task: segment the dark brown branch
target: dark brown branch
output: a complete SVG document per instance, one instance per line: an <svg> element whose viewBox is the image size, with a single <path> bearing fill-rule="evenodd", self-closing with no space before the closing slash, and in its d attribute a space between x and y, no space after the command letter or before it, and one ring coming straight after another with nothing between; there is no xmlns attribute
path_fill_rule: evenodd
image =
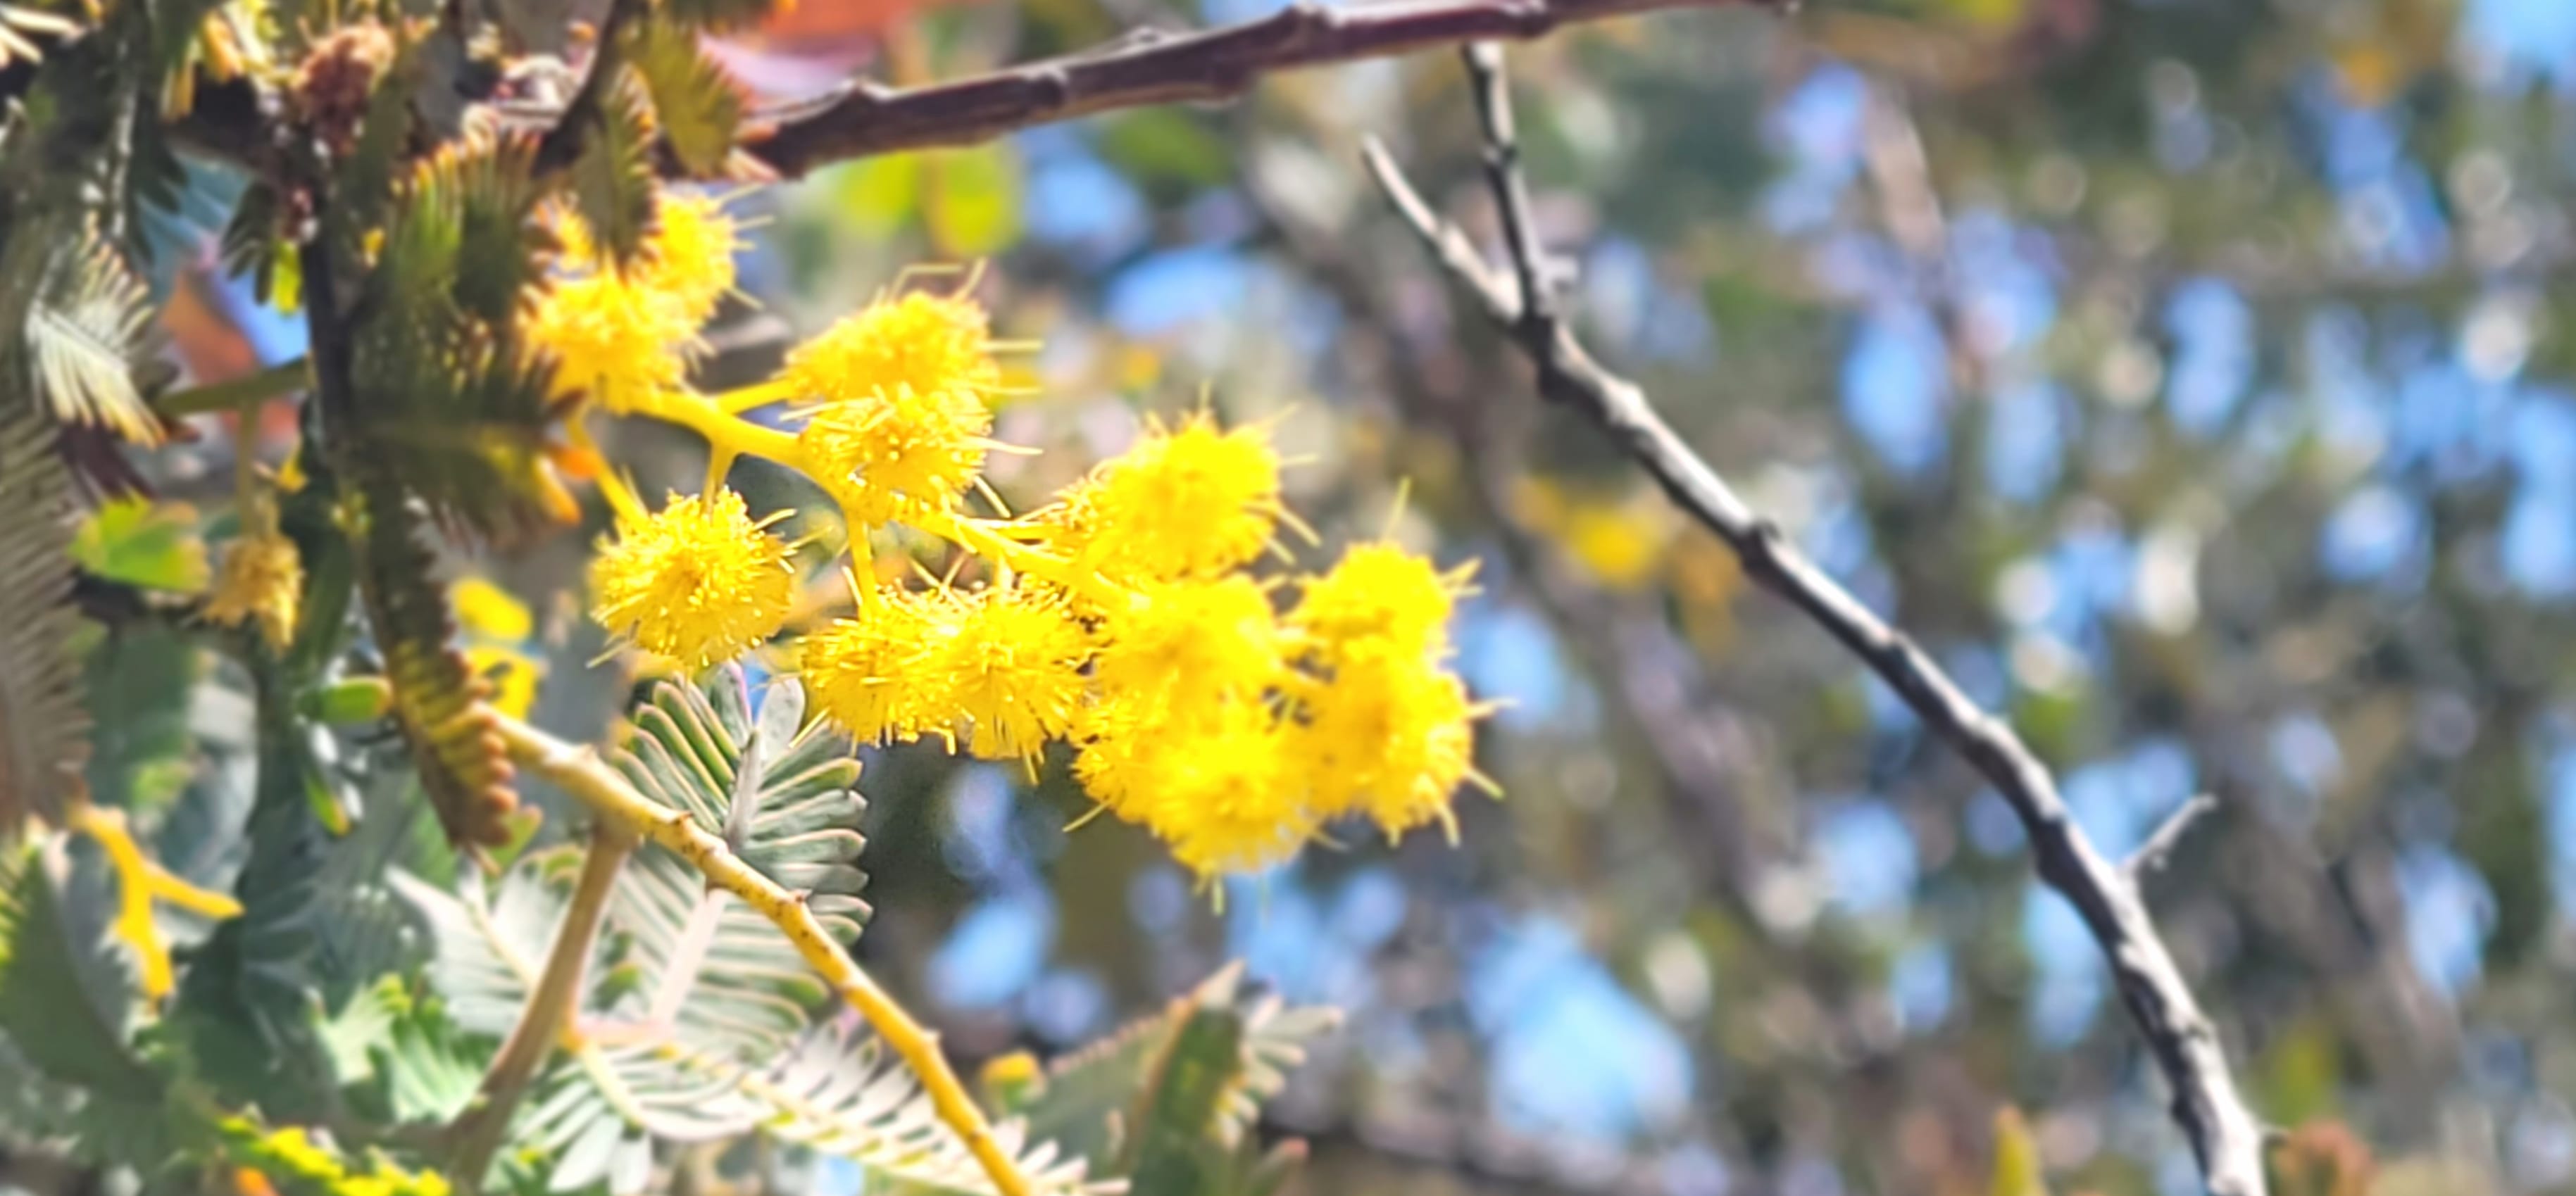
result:
<svg viewBox="0 0 2576 1196"><path fill-rule="evenodd" d="M1106 47L979 76L904 90L856 81L825 97L762 114L743 149L780 175L794 177L833 162L897 151L976 144L1025 128L1135 106L1229 100L1271 73L1395 55L1478 40L1529 40L1566 25L1666 9L1732 6L1779 7L1786 0L1410 0L1398 3L1328 7L1308 0L1258 20L1190 34L1135 30Z"/></svg>
<svg viewBox="0 0 2576 1196"><path fill-rule="evenodd" d="M2127 1007L2173 1092L2171 1115L2191 1145L2208 1190L2217 1196L2263 1196L2262 1126L2239 1096L2215 1027L2199 1006L2152 922L2128 871L2104 857L2075 823L2049 772L2010 728L1981 709L1912 641L1862 605L1758 514L1662 420L1641 389L1596 363L1562 320L1525 311L1512 278L1486 264L1466 236L1431 212L1379 144L1366 148L1367 166L1397 212L1458 282L1474 293L1537 368L1542 393L1585 414L1646 470L1674 502L1736 551L1749 578L1792 604L1879 675L1935 735L1951 745L2000 793L2021 820L2042 880L2071 902L2105 955ZM1534 262L1517 267L1525 275L1544 269Z"/></svg>

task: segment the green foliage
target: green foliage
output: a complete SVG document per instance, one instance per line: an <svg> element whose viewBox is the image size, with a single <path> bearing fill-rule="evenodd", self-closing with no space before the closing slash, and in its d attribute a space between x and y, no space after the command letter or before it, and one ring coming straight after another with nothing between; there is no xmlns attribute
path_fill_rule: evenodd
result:
<svg viewBox="0 0 2576 1196"><path fill-rule="evenodd" d="M650 94L644 77L631 65L610 61L602 63L618 71L610 83L600 91L597 118L571 171L572 192L577 210L605 259L620 268L636 259L655 220L655 180L652 155L656 129Z"/></svg>
<svg viewBox="0 0 2576 1196"><path fill-rule="evenodd" d="M544 456L545 437L557 414L547 371L522 347L513 318L525 288L538 276L544 240L532 218L540 191L534 182L534 143L524 139L470 141L449 148L418 169L399 191L353 335L352 373L362 398L339 439L345 451L368 457L424 501L437 517L487 535L510 533L545 519L561 504Z"/></svg>
<svg viewBox="0 0 2576 1196"><path fill-rule="evenodd" d="M487 733L488 714L479 707L480 685L450 642L453 627L443 589L435 582L421 518L399 490L379 480L356 496L350 516L358 586L394 695L395 719L412 751L426 793L452 843L496 847L510 837L505 821L517 803L507 783L512 773L499 745Z"/></svg>
<svg viewBox="0 0 2576 1196"><path fill-rule="evenodd" d="M560 1192L604 1181L614 1193L637 1192L649 1174L654 1142L705 1143L758 1130L858 1162L891 1177L957 1190L984 1190L981 1168L933 1114L915 1078L870 1036L835 1025L814 1030L809 1012L826 993L776 926L728 893L709 889L685 861L647 845L617 878L584 1010L586 1032L543 1078L514 1135L552 1158L547 1183ZM834 885L845 902L831 920L855 933L859 799L846 788L857 774L842 742L801 723L802 693L791 679L774 683L755 721L741 672L723 668L702 688L664 684L636 714L637 729L614 762L647 792L740 843L745 856L783 883ZM508 870L490 895L470 872L459 895L404 877L395 882L430 927L436 948L432 977L461 1031L495 1041L510 1034L533 991L564 910L566 858L541 853ZM1037 1144L1014 1126L1005 1143L1052 1192L1078 1186L1089 1162Z"/></svg>
<svg viewBox="0 0 2576 1196"><path fill-rule="evenodd" d="M105 503L81 523L69 551L82 570L100 579L185 595L202 592L211 578L205 543L195 530L193 510L185 506L157 505L138 496L128 496Z"/></svg>
<svg viewBox="0 0 2576 1196"><path fill-rule="evenodd" d="M793 680L769 685L755 723L748 683L740 668L726 665L697 686L659 682L632 716L632 729L614 763L641 792L672 809L686 810L703 830L723 836L734 851L783 887L810 894L810 905L838 939L855 940L869 908L859 895L867 879L856 863L866 841L856 828L866 804L856 791L860 764L850 756L847 741L820 720L805 722L804 692Z"/></svg>
<svg viewBox="0 0 2576 1196"><path fill-rule="evenodd" d="M351 1100L373 1120L386 1125L444 1124L462 1114L480 1083L484 1053L467 1042L436 997L420 995L399 976L388 975L356 995L321 1030L335 1076Z"/></svg>
<svg viewBox="0 0 2576 1196"><path fill-rule="evenodd" d="M122 1029L123 1015L101 1008L98 986L83 979L100 972L96 954L76 945L61 915L61 880L68 867L60 837L0 848L0 1027L19 1053L51 1079L79 1087L92 1098L130 1105L151 1105L161 1100L163 1082L131 1052Z"/></svg>
<svg viewBox="0 0 2576 1196"><path fill-rule="evenodd" d="M1157 1015L1130 1025L1051 1068L1043 1083L1011 1111L1027 1120L1030 1134L1089 1160L1105 1172L1135 1175L1139 1192L1235 1191L1268 1172L1251 1152L1251 1130L1261 1102L1279 1093L1289 1072L1304 1059L1305 1043L1339 1025L1339 1012L1325 1007L1290 1007L1276 996L1243 997L1240 966L1228 966Z"/></svg>
<svg viewBox="0 0 2576 1196"><path fill-rule="evenodd" d="M137 375L156 372L159 349L149 292L127 267L121 253L92 225L81 239L56 253L37 286L38 294L28 313L24 332L37 387L57 418L66 424L106 428L132 441L155 442L160 429Z"/></svg>
<svg viewBox="0 0 2576 1196"><path fill-rule="evenodd" d="M666 21L646 21L634 27L627 53L647 89L665 141L682 166L695 174L708 175L720 172L731 153L742 115L742 99L721 65L705 52L693 30Z"/></svg>
<svg viewBox="0 0 2576 1196"><path fill-rule="evenodd" d="M195 770L189 715L191 689L204 669L198 650L185 635L165 625L140 625L109 633L90 627L80 641L87 644L85 690L95 729L85 774L91 798L104 805L133 809L161 809L177 797Z"/></svg>

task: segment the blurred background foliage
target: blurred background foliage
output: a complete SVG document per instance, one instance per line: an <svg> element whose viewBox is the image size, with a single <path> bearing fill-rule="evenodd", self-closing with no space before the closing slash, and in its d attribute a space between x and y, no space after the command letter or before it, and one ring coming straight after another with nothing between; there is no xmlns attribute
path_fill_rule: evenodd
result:
<svg viewBox="0 0 2576 1196"><path fill-rule="evenodd" d="M1832 571L1911 630L2060 769L2074 810L2107 853L2125 852L2195 792L2221 801L2148 885L2159 919L2271 1120L2290 1128L2278 1190L2305 1196L2575 1191L2576 707L2560 678L2576 640L2576 292L2560 285L2576 252L2576 7L2563 0L1831 0L1790 15L1690 11L1573 33L1513 53L1544 237L1578 267L1569 294L1592 343ZM1242 956L1252 979L1350 1013L1270 1115L1317 1144L1305 1192L2186 1193L2195 1179L2090 940L2031 876L2010 815L1849 658L1740 580L1723 547L1680 522L1586 426L1538 404L1521 363L1442 286L1357 170L1360 138L1384 135L1452 213L1491 236L1456 62L1435 55L1285 77L1230 109L1149 109L1029 132L988 148L872 159L737 197L761 222L709 374L753 377L792 341L884 286L955 286L924 264L965 269L1006 334L1033 342L996 437L1046 451L994 464L1004 494L1030 502L1135 434L1142 415L1211 403L1232 421L1275 420L1298 507L1328 543L1392 531L1482 579L1458 632L1466 676L1504 706L1480 744L1505 800L1464 799L1458 844L1352 842L1206 901L1140 831L1099 819L1064 779L900 749L866 757L875 921L860 953L969 1059L1080 1042ZM1141 23L1185 28L1263 15L1273 0L811 0L722 54L763 97L811 95L852 71L917 83L1090 45ZM94 703L120 713L90 781L146 821L248 803L243 681L165 646L126 641L93 655ZM596 735L628 691L579 613L581 536L453 564L476 657L559 731ZM196 382L237 378L301 354L301 331L175 226L164 323ZM205 563L133 509L93 547L92 572L159 589L201 587ZM692 484L695 444L638 427L618 450L652 483ZM212 426L163 487L220 506L229 434ZM733 481L771 507L809 497L756 461ZM275 457L293 429L283 403L252 431ZM182 875L219 878L226 860L171 860Z"/></svg>

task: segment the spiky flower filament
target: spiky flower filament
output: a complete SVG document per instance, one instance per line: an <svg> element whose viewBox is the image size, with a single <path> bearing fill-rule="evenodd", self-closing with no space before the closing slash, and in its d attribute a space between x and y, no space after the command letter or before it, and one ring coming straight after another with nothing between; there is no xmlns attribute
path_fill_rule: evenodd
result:
<svg viewBox="0 0 2576 1196"><path fill-rule="evenodd" d="M925 392L899 385L858 398L831 402L811 410L796 439L802 466L818 479L849 488L848 517L869 524L918 521L947 512L981 473L992 425L991 413L977 393L957 386Z"/></svg>
<svg viewBox="0 0 2576 1196"><path fill-rule="evenodd" d="M937 655L957 624L948 611L930 605L947 599L888 588L861 602L856 616L836 620L798 642L797 667L819 710L860 742L880 744L912 740L941 727L952 704L929 683L934 679L923 663Z"/></svg>
<svg viewBox="0 0 2576 1196"><path fill-rule="evenodd" d="M1473 768L1473 722L1486 711L1471 700L1460 678L1420 654L1395 650L1382 642L1337 659L1330 677L1307 689L1289 740L1309 779L1315 812L1326 819L1364 814L1391 838L1433 820L1451 826L1450 798L1463 782L1485 783Z"/></svg>
<svg viewBox="0 0 2576 1196"><path fill-rule="evenodd" d="M953 708L960 740L977 758L1034 760L1049 740L1062 738L1070 728L1089 687L1081 669L1092 652L1089 637L1060 602L1013 588L992 588L956 600L960 615L954 631L925 664Z"/></svg>
<svg viewBox="0 0 2576 1196"><path fill-rule="evenodd" d="M1174 426L1151 425L1138 443L1075 486L1047 516L1063 549L1079 563L1123 580L1188 577L1219 573L1250 563L1269 545L1281 514L1280 459L1259 426L1224 431L1202 410Z"/></svg>
<svg viewBox="0 0 2576 1196"><path fill-rule="evenodd" d="M615 536L603 538L590 572L595 617L613 634L693 670L736 656L777 634L793 604L797 584L788 546L765 530L784 513L754 521L739 493L723 489L712 495L674 496L660 513L620 512Z"/></svg>
<svg viewBox="0 0 2576 1196"><path fill-rule="evenodd" d="M1328 572L1301 582L1299 601L1289 617L1289 626L1307 651L1328 664L1348 651L1397 651L1437 657L1446 653L1445 630L1459 596L1469 592L1470 568L1441 573L1427 559L1384 541L1352 546Z"/></svg>
<svg viewBox="0 0 2576 1196"><path fill-rule="evenodd" d="M922 394L959 390L981 397L999 392L1002 380L986 311L965 295L938 296L916 291L896 297L882 296L791 352L781 373L785 391L799 402L851 401L903 388Z"/></svg>
<svg viewBox="0 0 2576 1196"><path fill-rule="evenodd" d="M554 232L563 249L558 263L565 273L537 298L527 326L531 341L555 359L557 393L586 395L613 413L630 413L654 395L681 386L689 360L700 348L697 334L735 283L736 225L714 200L666 190L657 201L658 220L639 264L621 272L600 259L588 230L568 207L555 213Z"/></svg>
<svg viewBox="0 0 2576 1196"><path fill-rule="evenodd" d="M1102 691L1169 706L1203 707L1228 698L1258 697L1279 685L1286 668L1281 630L1267 590L1247 576L1231 575L1209 580L1146 583L1100 621L1101 646L1093 672Z"/></svg>

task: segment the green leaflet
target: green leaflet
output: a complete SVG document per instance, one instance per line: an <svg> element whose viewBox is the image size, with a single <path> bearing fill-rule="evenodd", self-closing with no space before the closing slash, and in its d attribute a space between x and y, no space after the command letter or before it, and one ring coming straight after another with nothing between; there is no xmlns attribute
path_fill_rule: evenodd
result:
<svg viewBox="0 0 2576 1196"><path fill-rule="evenodd" d="M351 375L360 396L332 441L341 460L363 460L421 499L440 522L487 536L511 536L553 518L563 500L546 459L546 436L557 415L549 370L521 342L515 317L525 288L539 276L544 237L532 217L538 198L532 141L516 139L466 141L435 154L396 189L381 247L351 322Z"/></svg>
<svg viewBox="0 0 2576 1196"><path fill-rule="evenodd" d="M870 1035L839 1022L817 1029L810 1014L826 992L777 928L731 895L713 890L680 858L648 844L626 866L613 890L585 1009L588 1042L550 1067L513 1130L513 1142L551 1156L546 1182L559 1192L600 1184L623 1195L647 1183L655 1141L703 1142L759 1130L861 1163L890 1178L959 1191L987 1191L980 1166L938 1121L912 1074ZM724 667L699 687L664 682L642 708L613 763L647 793L733 840L747 857L783 884L829 886L816 898L847 935L859 930L856 767L840 738L802 721L802 691L791 681L776 682L754 716L744 675ZM565 860L540 856L507 871L489 897L470 872L461 896L406 877L395 882L431 926L437 950L431 976L461 1029L498 1040L511 1030L534 985L562 916L565 896L547 879ZM1089 1160L1034 1141L1018 1124L1006 1124L1002 1141L1048 1193L1088 1190Z"/></svg>
<svg viewBox="0 0 2576 1196"><path fill-rule="evenodd" d="M866 804L855 788L861 770L845 739L820 720L804 721L805 695L799 683L786 677L770 683L755 727L748 682L740 667L729 664L712 671L699 686L657 682L612 762L645 795L670 808L688 811L701 828L726 838L733 850L780 885L811 894L813 910L844 943L855 939L869 911L859 895L867 880L857 863L866 841L856 828Z"/></svg>
<svg viewBox="0 0 2576 1196"><path fill-rule="evenodd" d="M1191 1119L1211 1142L1231 1148L1246 1139L1261 1102L1281 1091L1288 1073L1304 1060L1305 1043L1330 1031L1339 1023L1339 1012L1327 1007L1290 1007L1273 994L1247 1000L1240 997L1240 965L1226 967L1159 1014L1138 1021L1054 1065L1037 1093L1016 1111L1028 1120L1031 1134L1082 1154L1104 1169L1118 1161L1139 1162L1138 1147L1148 1135L1149 1103L1164 1101L1168 1070L1176 1061L1194 1069L1196 1074L1222 1076L1210 1117ZM1240 1022L1232 1067L1200 1058L1214 1031L1203 1032L1186 1050L1181 1046L1186 1028L1202 1014L1221 1013Z"/></svg>
<svg viewBox="0 0 2576 1196"><path fill-rule="evenodd" d="M655 133L654 115L645 79L632 65L603 57L595 69L614 68L618 73L600 93L597 118L571 170L572 188L578 212L607 262L618 269L634 261L641 252L655 217L655 185L652 156Z"/></svg>
<svg viewBox="0 0 2576 1196"><path fill-rule="evenodd" d="M646 86L666 144L687 170L698 175L716 175L730 156L742 114L742 99L724 69L701 48L695 30L668 21L645 20L632 28L627 54Z"/></svg>

